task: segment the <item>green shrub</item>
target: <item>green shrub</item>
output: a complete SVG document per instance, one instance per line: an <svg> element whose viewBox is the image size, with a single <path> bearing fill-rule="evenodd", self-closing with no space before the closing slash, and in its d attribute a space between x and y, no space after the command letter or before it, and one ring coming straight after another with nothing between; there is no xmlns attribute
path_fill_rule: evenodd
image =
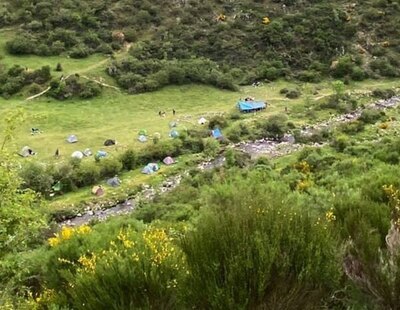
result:
<svg viewBox="0 0 400 310"><path fill-rule="evenodd" d="M215 157L218 153L220 148L220 146L219 142L215 139L211 137L209 138L207 138L203 139L203 152L207 157L211 158Z"/></svg>
<svg viewBox="0 0 400 310"><path fill-rule="evenodd" d="M100 167L100 176L103 177L112 177L118 174L122 170L123 166L123 165L117 158L111 157L107 157L101 160L99 165Z"/></svg>
<svg viewBox="0 0 400 310"><path fill-rule="evenodd" d="M101 173L100 175L100 170L99 166L92 162L84 161L83 162L79 164L79 166L74 169L74 173L73 177L74 183L78 187L82 187L92 185L98 182L100 179Z"/></svg>
<svg viewBox="0 0 400 310"><path fill-rule="evenodd" d="M359 120L366 124L373 124L375 123L382 118L385 114L383 111L379 111L374 109L365 109L359 118Z"/></svg>
<svg viewBox="0 0 400 310"><path fill-rule="evenodd" d="M90 98L95 97L101 94L102 90L100 85L94 82L90 81L87 82L83 84L82 83L82 88L80 91L79 96L82 98L86 99Z"/></svg>
<svg viewBox="0 0 400 310"><path fill-rule="evenodd" d="M290 99L295 99L300 97L301 93L299 90L290 90L286 93L286 97Z"/></svg>
<svg viewBox="0 0 400 310"><path fill-rule="evenodd" d="M390 89L374 89L372 93L373 97L384 99L388 99L392 97L396 94L394 90Z"/></svg>
<svg viewBox="0 0 400 310"><path fill-rule="evenodd" d="M23 169L20 174L23 181L23 185L22 183L23 188L29 188L35 191L40 193L47 194L51 191L51 187L54 182L54 180L51 174L51 167L48 168L43 164L31 162L25 165L24 165Z"/></svg>
<svg viewBox="0 0 400 310"><path fill-rule="evenodd" d="M217 115L211 118L208 125L209 129L215 129L216 127L221 128L225 128L228 124L228 123L225 117Z"/></svg>
<svg viewBox="0 0 400 310"><path fill-rule="evenodd" d="M206 308L212 309L221 308L262 308L275 309L318 308L325 298L329 298L331 290L338 282L340 275L335 257L337 252L334 239L324 227L306 213L290 208L290 198L283 192L266 185L259 179L255 178L251 181L236 181L235 184L214 186L208 205L208 211L201 217L195 230L186 235L182 241L182 248L186 256L189 272L184 293L187 307ZM239 194L232 188L242 188Z"/></svg>
<svg viewBox="0 0 400 310"><path fill-rule="evenodd" d="M331 143L331 146L335 148L338 152L343 152L346 147L350 146L350 140L348 136L346 135L339 135L335 137L334 138Z"/></svg>
<svg viewBox="0 0 400 310"><path fill-rule="evenodd" d="M120 160L124 169L130 171L128 170L132 170L136 168L138 164L138 156L136 152L132 149L128 149L120 156Z"/></svg>

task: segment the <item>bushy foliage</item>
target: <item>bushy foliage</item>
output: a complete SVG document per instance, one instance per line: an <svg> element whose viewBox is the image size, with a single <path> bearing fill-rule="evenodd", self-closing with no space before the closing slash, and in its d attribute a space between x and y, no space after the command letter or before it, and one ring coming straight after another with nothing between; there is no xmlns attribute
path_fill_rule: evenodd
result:
<svg viewBox="0 0 400 310"><path fill-rule="evenodd" d="M4 67L0 66L0 93L3 97L8 98L13 95L20 91L24 87L28 85L43 85L51 79L51 74L49 66L44 66L39 69L35 70L31 70L27 68L24 68L18 65L14 65L8 69Z"/></svg>
<svg viewBox="0 0 400 310"><path fill-rule="evenodd" d="M58 2L54 0L42 1L33 6L28 2L6 0L0 14L0 25L21 24L20 30L6 45L9 52L15 54L58 55L66 53L73 57L81 58L97 52L109 54L124 47L126 42L135 42L130 54L139 62L159 62L162 68L152 71L141 72L128 64L132 57L119 61L108 69L109 73L117 79L118 83L132 93L151 91L170 84L179 84L191 82L204 83L227 89L234 89L236 84L249 84L255 81L297 77L301 81L314 82L324 75L330 74L337 78L361 80L369 75L398 76L396 61L398 62L397 40L399 33L397 26L400 7L390 2L376 8L375 0L367 0L353 7L330 1L260 1L248 0L226 4L220 1L206 1L198 3L192 1L163 3L153 0L133 4L128 0L104 4L101 0L94 8L85 1ZM357 39L356 31L364 32L374 42L384 42L378 45L358 40L363 53L369 52L379 58L370 62L369 70L365 69L357 49L352 48ZM196 66L199 59L215 63L210 72ZM263 23L266 13L266 4L270 13L267 24ZM215 12L223 12L224 20L218 19ZM382 51L376 54L378 48Z"/></svg>

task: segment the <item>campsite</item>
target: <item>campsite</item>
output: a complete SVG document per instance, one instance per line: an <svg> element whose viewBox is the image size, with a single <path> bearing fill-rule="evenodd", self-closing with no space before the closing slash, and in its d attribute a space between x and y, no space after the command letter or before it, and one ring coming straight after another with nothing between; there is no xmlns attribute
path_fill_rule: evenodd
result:
<svg viewBox="0 0 400 310"><path fill-rule="evenodd" d="M393 0L316 1L306 0L176 1L2 0L0 12L0 309L74 310L79 309L366 309L400 309L400 38L400 4Z"/></svg>

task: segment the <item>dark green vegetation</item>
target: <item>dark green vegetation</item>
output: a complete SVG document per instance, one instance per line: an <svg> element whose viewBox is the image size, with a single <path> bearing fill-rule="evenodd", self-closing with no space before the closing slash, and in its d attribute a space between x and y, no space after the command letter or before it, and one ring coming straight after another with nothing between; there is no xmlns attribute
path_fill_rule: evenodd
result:
<svg viewBox="0 0 400 310"><path fill-rule="evenodd" d="M0 185L0 309L352 309L400 309L400 140L398 136L400 107L384 110L366 106L377 99L388 99L399 94L398 79L354 83L364 78L399 77L399 0L317 1L154 1L119 0L68 1L4 0L0 9L0 26L19 31L0 30L7 35L0 40L7 50L0 67L0 94L11 100L1 102ZM116 174L123 175L121 188L106 187L107 193L96 202L102 206L110 197L122 200L137 193L142 182L156 184L172 172L182 174L182 183L169 193L136 200L134 212L102 223L95 221L79 227L59 227L55 221L83 212L99 211L91 205L90 187ZM281 141L289 131L305 148L285 155L253 158L226 145L231 143L262 138ZM86 146L99 148L111 134L125 141L120 149L110 148L109 157L101 159L66 160L75 146L63 146L61 158L50 158L51 154L73 129L79 136L78 150ZM268 99L269 104L265 112L245 116L232 111L236 97L250 95ZM177 157L178 162L172 169L164 167L150 180L138 175L140 167L151 161L158 162L168 155ZM200 86L169 87L155 93L129 96L115 89L116 84L131 93L152 91L170 84L184 85L192 83L206 84L240 92L236 93ZM27 141L39 149L36 157L16 159L14 142L24 145ZM199 171L196 163L220 155L226 156L223 166L213 170ZM33 95L45 90L54 99L73 99L61 103L49 98L36 100L24 106L18 102L22 95ZM319 123L361 108L360 117L346 119L325 127ZM180 137L173 139L168 138L169 122L176 121L171 109L178 109ZM136 147L137 132L144 126L153 136L145 147ZM40 124L43 134L29 136L24 114L28 114L30 124ZM257 81L267 82L280 78L277 82L254 88L236 86ZM222 128L225 137L220 141L211 138L209 129ZM329 75L337 81L309 84ZM49 196L55 185L63 190L54 199ZM197 125L197 118L207 115L208 125ZM167 118L158 117L157 111L169 109ZM29 67L11 65L27 60ZM162 138L156 138L155 132L162 131ZM109 88L102 93L99 84Z"/></svg>
<svg viewBox="0 0 400 310"><path fill-rule="evenodd" d="M214 157L221 146L213 140L204 137L207 131L189 130L189 135L166 143L159 142L139 152L128 150L116 157L97 162L70 162L56 167L33 164L22 169L23 184L17 174L13 160L3 150L1 159L2 231L0 235L3 241L0 275L3 280L1 287L1 306L36 309L73 309L200 308L205 309L234 308L308 309L331 308L397 309L398 302L399 230L400 183L398 179L400 158L400 141L397 136L399 108L383 111L366 108L358 119L319 131L315 128L312 136L303 136L300 131L295 134L305 142L328 142L324 148L308 147L297 153L272 160L265 158L250 160L248 156L233 150L225 151L226 161L223 167L205 172L192 168L179 187L169 194L157 197L151 202L142 200L131 215L114 219L109 222L59 230L48 219L48 213L43 200L30 191L20 191L23 187L33 188L46 194L54 180L48 180L57 175L72 186L91 184L98 175L111 176L123 169L130 170L149 160L156 160L168 154L201 152ZM298 130L285 116L279 114L247 124L240 116L233 114L226 118L219 116L210 120L210 127L217 125L225 129L239 127L238 139L270 136L279 139L286 130ZM335 83L336 93L313 105L309 111L318 112L335 103L344 107L353 101L366 104L374 99L342 94L340 83ZM5 142L9 139L18 116L9 118ZM372 95L384 99L394 89L376 89ZM15 205L21 213L13 212Z"/></svg>
<svg viewBox="0 0 400 310"><path fill-rule="evenodd" d="M230 153L225 166L214 171L202 172L192 169L181 185L169 195L158 198L153 202L140 204L139 209L129 217L117 219L91 227L65 228L49 241L49 245L35 246L35 251L6 254L2 259L2 291L14 293L3 295L3 305L41 309L52 308L74 309L195 308L213 309L226 307L288 309L316 309L320 308L341 309L348 307L372 309L397 309L398 271L399 250L398 245L399 172L399 138L387 135L380 141L349 141L343 148L325 147L320 149L308 148L292 156L272 161L263 158L247 163L244 169L240 154ZM14 197L28 201L19 192L13 192ZM341 127L333 135L344 135Z"/></svg>
<svg viewBox="0 0 400 310"><path fill-rule="evenodd" d="M70 1L40 0L36 2L7 0L0 11L0 26L19 26L18 34L7 42L7 50L15 55L32 54L45 56L67 54L71 57L83 58L94 53L112 54L130 46L129 55L110 64L106 72L116 79L119 85L132 93L151 91L166 85L196 82L214 85L223 88L234 89L236 84L250 84L257 80L274 80L281 77L309 82L319 81L322 76L330 76L347 80L362 80L366 78L391 77L399 76L400 3L392 0L334 1L323 0L291 1L287 0L203 1L172 1L164 3L155 0L141 1L122 0Z"/></svg>

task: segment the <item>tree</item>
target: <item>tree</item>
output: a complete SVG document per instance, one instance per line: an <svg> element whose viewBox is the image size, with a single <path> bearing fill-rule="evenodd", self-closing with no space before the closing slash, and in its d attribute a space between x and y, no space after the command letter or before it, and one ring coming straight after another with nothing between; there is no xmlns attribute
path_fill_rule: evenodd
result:
<svg viewBox="0 0 400 310"><path fill-rule="evenodd" d="M332 82L331 86L334 93L334 96L338 99L342 98L344 94L345 88L345 86L343 82L339 80Z"/></svg>
<svg viewBox="0 0 400 310"><path fill-rule="evenodd" d="M61 63L57 63L55 71L56 71L60 72L64 70L63 69Z"/></svg>
<svg viewBox="0 0 400 310"><path fill-rule="evenodd" d="M41 211L42 202L38 196L31 190L27 190L21 191L21 180L17 172L17 163L7 151L6 147L8 142L12 141L12 134L18 123L23 117L22 113L20 111L11 113L6 119L6 128L3 134L3 139L2 146L0 150L0 242L0 260L7 254L25 250L41 239L41 231L47 226L46 220Z"/></svg>

